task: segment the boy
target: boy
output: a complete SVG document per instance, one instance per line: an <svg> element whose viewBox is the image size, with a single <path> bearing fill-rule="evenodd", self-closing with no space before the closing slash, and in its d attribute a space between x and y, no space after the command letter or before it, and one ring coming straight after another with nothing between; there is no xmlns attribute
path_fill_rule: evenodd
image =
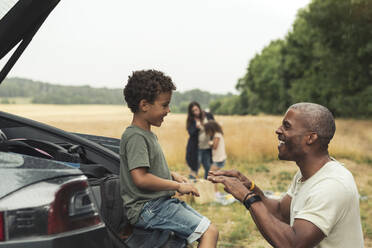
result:
<svg viewBox="0 0 372 248"><path fill-rule="evenodd" d="M170 172L162 151L155 134L151 132L151 126L160 127L164 118L170 111L169 105L171 100L172 91L176 89L170 77L166 76L161 72L153 70L137 71L128 78L128 82L124 89L124 96L128 106L133 113L133 119L131 124L122 135L120 147L120 175L121 195L127 212L127 216L132 225L142 228L173 230L175 234L191 243L199 239L199 247L216 247L218 236L218 230L207 218L201 215L185 203L176 198L172 198L176 191L182 194L191 194L199 196L197 189L191 184L187 183L187 179L175 173Z"/></svg>

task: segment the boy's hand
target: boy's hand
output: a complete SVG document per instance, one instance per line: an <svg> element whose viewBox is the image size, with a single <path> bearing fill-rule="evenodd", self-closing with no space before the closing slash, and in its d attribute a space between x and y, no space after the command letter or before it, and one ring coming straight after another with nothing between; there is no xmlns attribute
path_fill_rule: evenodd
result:
<svg viewBox="0 0 372 248"><path fill-rule="evenodd" d="M174 181L181 183L187 183L189 182L187 178L175 172L171 172L171 175Z"/></svg>
<svg viewBox="0 0 372 248"><path fill-rule="evenodd" d="M200 196L199 192L198 191L192 184L188 183L181 183L180 182L179 187L177 191L181 194L188 194L190 193L195 196Z"/></svg>

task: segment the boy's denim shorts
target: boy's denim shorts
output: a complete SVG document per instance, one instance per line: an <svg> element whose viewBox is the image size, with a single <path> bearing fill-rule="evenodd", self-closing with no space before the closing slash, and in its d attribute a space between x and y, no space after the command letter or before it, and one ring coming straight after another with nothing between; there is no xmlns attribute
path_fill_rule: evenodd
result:
<svg viewBox="0 0 372 248"><path fill-rule="evenodd" d="M178 236L181 238L186 239L189 244L199 239L208 228L210 224L210 220L200 214L184 202L176 198L162 197L145 203L135 226L146 229L156 229L171 230Z"/></svg>

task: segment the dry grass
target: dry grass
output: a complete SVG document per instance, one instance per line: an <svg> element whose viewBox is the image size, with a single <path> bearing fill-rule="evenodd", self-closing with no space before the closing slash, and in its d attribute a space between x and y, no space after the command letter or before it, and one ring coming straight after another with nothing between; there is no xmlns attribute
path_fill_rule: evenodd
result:
<svg viewBox="0 0 372 248"><path fill-rule="evenodd" d="M277 161L277 146L278 142L275 133L276 128L280 125L282 117L274 116L216 116L216 120L222 124L225 134L226 147L229 159L226 168L236 168L253 178L261 188L276 191L284 191L297 168L294 163ZM64 129L68 131L100 135L119 138L124 130L131 123L131 114L128 109L122 106L88 105L73 105L69 106L51 105L0 105L0 110L23 116ZM361 213L366 244L365 247L372 247L372 152L372 121L344 120L336 120L337 132L329 147L331 155L344 162L354 175L361 195L369 199L361 201ZM227 206L222 206L214 204L194 205L198 210L212 219L217 225L221 231L221 235L219 247L270 247L263 239L257 231L249 215L241 205L237 203ZM154 128L153 131L157 134L171 169L187 174L188 170L185 161L185 149L188 136L185 127L186 114L170 114L165 120L161 128Z"/></svg>
<svg viewBox="0 0 372 248"><path fill-rule="evenodd" d="M131 123L131 112L123 106L95 105L0 105L1 110L24 116L70 131L87 133L119 138L124 130ZM225 133L226 149L230 159L250 162L275 160L277 156L277 139L275 133L276 128L280 125L282 117L276 116L216 116L217 120L223 127ZM372 121L342 120L336 120L337 129L336 134L330 145L330 152L334 157L349 158L359 162L365 162L372 161L372 155L370 151L372 147ZM186 142L188 137L185 127L186 114L170 114L165 120L161 128L152 129L158 136L170 165L176 165L184 163Z"/></svg>

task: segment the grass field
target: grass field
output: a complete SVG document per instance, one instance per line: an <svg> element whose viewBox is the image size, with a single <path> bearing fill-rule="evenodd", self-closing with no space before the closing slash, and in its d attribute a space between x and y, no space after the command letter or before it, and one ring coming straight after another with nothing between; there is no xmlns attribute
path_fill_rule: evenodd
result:
<svg viewBox="0 0 372 248"><path fill-rule="evenodd" d="M298 167L293 163L277 161L277 148L278 142L275 131L282 121L282 116L216 116L216 120L222 124L225 135L226 149L228 154L227 169L235 168L241 171L254 180L263 189L279 192L285 191ZM124 106L84 105L61 106L57 105L20 105L0 105L0 110L23 116L70 131L114 137L119 139L124 129L131 123L131 114ZM372 247L372 120L337 119L336 124L337 130L335 136L330 145L330 154L345 164L355 177L361 197L360 205L365 241L365 247ZM214 203L199 205L190 203L198 210L216 223L220 231L219 247L271 247L258 232L249 214L241 204L235 203L225 206ZM185 149L188 136L185 127L186 114L171 114L165 118L162 128L154 128L153 131L157 134L171 169L187 175L188 169L185 163ZM204 171L199 171L200 177Z"/></svg>

